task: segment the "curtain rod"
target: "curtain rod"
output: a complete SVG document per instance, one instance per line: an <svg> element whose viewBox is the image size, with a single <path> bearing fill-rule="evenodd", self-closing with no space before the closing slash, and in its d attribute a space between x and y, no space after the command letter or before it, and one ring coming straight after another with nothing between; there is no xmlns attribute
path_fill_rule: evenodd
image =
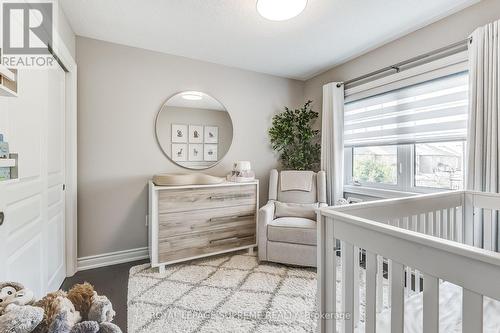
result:
<svg viewBox="0 0 500 333"><path fill-rule="evenodd" d="M337 83L337 87L345 86L353 83L359 81L384 73L388 71L394 70L398 73L401 67L424 59L444 52L461 46L466 46L467 44L472 42L472 36L466 39L438 49L415 57L409 59L383 68L369 73L355 78L344 82Z"/></svg>

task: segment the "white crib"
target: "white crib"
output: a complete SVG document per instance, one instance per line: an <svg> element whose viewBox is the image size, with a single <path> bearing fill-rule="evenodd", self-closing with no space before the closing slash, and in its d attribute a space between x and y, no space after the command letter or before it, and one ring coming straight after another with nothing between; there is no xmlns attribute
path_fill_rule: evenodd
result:
<svg viewBox="0 0 500 333"><path fill-rule="evenodd" d="M382 304L384 277L383 268L388 266L388 297L390 305L390 331L403 333L404 327L404 308L405 292L420 292L420 282L423 278L423 332L428 333L437 333L439 329L439 280L447 281L463 288L462 295L462 333L481 333L483 328L483 295L500 301L500 254L495 252L498 244L497 215L500 208L500 194L463 191L454 191L406 198L376 201L343 206L322 208L318 213L318 285L320 321L319 326L321 332L331 333L335 331L336 323L341 321L340 332L354 332L359 318L359 269L366 269L365 315L364 322L366 332L375 333L376 321ZM339 252L341 259L342 288L341 293L341 309L337 309L337 262ZM364 260L360 268L360 252ZM340 243L340 249L335 248Z"/></svg>

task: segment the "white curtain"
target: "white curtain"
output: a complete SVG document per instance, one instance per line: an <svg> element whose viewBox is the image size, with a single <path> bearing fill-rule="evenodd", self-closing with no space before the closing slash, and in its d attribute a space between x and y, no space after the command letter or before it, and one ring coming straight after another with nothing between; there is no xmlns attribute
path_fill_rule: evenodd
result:
<svg viewBox="0 0 500 333"><path fill-rule="evenodd" d="M470 92L467 152L468 152L467 177L467 189L498 193L500 189L500 180L498 167L500 163L498 130L500 129L499 110L500 76L500 41L499 36L500 20L474 30L469 48L469 86ZM481 246L482 242L483 227L481 218L476 218L474 222L474 245ZM498 234L498 227L493 232Z"/></svg>
<svg viewBox="0 0 500 333"><path fill-rule="evenodd" d="M344 162L344 155L343 151L344 141L343 135L344 119L344 89L343 85L333 82L323 86L322 126L321 137L321 169L326 172L327 190L327 198L329 206L335 204L339 199L343 197L343 188L344 176L343 172Z"/></svg>

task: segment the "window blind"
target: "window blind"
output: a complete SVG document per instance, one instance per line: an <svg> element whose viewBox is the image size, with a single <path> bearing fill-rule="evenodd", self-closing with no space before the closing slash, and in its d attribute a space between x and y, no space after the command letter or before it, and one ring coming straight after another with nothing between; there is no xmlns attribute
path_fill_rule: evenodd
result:
<svg viewBox="0 0 500 333"><path fill-rule="evenodd" d="M465 140L467 128L468 92L468 72L462 72L374 96L351 102L345 104L344 115L344 141L346 147L417 143L445 141Z"/></svg>

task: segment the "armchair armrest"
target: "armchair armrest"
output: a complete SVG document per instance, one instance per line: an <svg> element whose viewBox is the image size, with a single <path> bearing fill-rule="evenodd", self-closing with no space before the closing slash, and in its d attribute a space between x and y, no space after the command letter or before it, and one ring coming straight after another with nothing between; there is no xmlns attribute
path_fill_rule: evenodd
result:
<svg viewBox="0 0 500 333"><path fill-rule="evenodd" d="M274 201L269 201L268 203L259 209L258 216L258 236L257 234L258 240L257 239L258 246L258 254L259 260L267 260L267 226L274 218L275 210L275 206Z"/></svg>

